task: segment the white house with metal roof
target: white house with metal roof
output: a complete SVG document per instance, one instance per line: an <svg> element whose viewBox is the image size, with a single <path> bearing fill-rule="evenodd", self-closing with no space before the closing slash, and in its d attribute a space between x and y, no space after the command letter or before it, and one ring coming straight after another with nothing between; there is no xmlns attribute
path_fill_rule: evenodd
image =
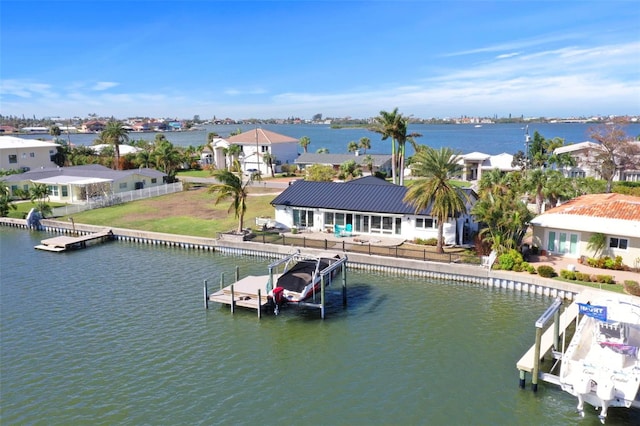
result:
<svg viewBox="0 0 640 426"><path fill-rule="evenodd" d="M90 197L142 189L165 184L166 174L153 169L144 168L118 171L96 164L81 166L46 168L31 170L24 173L6 176L4 180L13 195L18 188L28 190L35 184L43 184L47 186L51 201L70 203L86 203Z"/></svg>
<svg viewBox="0 0 640 426"><path fill-rule="evenodd" d="M366 172L368 164L371 160L372 172L383 172L391 175L391 164L392 156L385 154L360 154L358 150L353 154L310 153L303 153L293 162L298 166L303 169L309 166L316 164L330 165L337 170L339 166L348 161L352 160Z"/></svg>
<svg viewBox="0 0 640 426"><path fill-rule="evenodd" d="M597 233L604 234L606 238L606 247L602 254L612 257L621 256L625 265L640 267L640 197L611 193L607 194L591 194L578 197L551 209L536 217L530 222L533 228L533 244L551 254L558 255L569 258L578 258L582 256L593 257L594 253L588 247L591 236Z"/></svg>
<svg viewBox="0 0 640 426"><path fill-rule="evenodd" d="M408 240L437 238L437 220L430 215L431 207L416 213L416 208L403 201L408 188L371 176L343 182L296 181L286 189L271 202L275 209L275 222L288 228L295 227L323 232L334 232L336 227L349 227L354 235L376 235L402 238ZM456 218L450 218L444 226L444 243L450 245L471 243L474 235L478 230L478 225L469 213L478 196L470 189L463 189L467 199L467 213Z"/></svg>
<svg viewBox="0 0 640 426"><path fill-rule="evenodd" d="M25 139L12 136L0 136L0 169L7 170L27 170L45 167L56 167L56 164L52 161L52 157L57 153L58 144L54 143L30 139Z"/></svg>

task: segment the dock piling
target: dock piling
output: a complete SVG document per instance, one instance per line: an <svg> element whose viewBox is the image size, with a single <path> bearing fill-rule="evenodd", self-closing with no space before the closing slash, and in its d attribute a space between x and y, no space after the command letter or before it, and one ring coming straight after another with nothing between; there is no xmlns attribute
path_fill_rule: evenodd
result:
<svg viewBox="0 0 640 426"><path fill-rule="evenodd" d="M207 281L205 278L204 283L204 305L205 309L207 309L209 308L208 299L208 292L207 285Z"/></svg>
<svg viewBox="0 0 640 426"><path fill-rule="evenodd" d="M262 314L261 303L262 299L261 298L261 289L258 289L257 292L258 303L257 305L258 319L261 319Z"/></svg>
<svg viewBox="0 0 640 426"><path fill-rule="evenodd" d="M235 308L235 297L234 290L234 286L233 283L230 287L231 295L231 302L230 306L231 312L233 315Z"/></svg>

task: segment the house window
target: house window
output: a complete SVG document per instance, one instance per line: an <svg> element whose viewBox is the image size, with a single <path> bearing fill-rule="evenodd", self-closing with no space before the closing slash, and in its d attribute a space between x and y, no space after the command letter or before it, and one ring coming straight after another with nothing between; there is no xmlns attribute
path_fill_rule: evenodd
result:
<svg viewBox="0 0 640 426"><path fill-rule="evenodd" d="M53 196L58 197L59 193L59 189L57 185L48 185L47 188L49 196Z"/></svg>
<svg viewBox="0 0 640 426"><path fill-rule="evenodd" d="M324 224L327 225L333 225L334 223L334 213L332 212L325 212L324 215Z"/></svg>
<svg viewBox="0 0 640 426"><path fill-rule="evenodd" d="M35 158L35 152L32 152L29 154L30 158Z"/></svg>
<svg viewBox="0 0 640 426"><path fill-rule="evenodd" d="M314 215L313 210L293 209L293 225L303 228L310 228L314 226Z"/></svg>
<svg viewBox="0 0 640 426"><path fill-rule="evenodd" d="M264 145L260 147L260 149L262 153L269 152L269 146L266 146Z"/></svg>
<svg viewBox="0 0 640 426"><path fill-rule="evenodd" d="M22 159L26 159L26 153L22 153Z"/></svg>
<svg viewBox="0 0 640 426"><path fill-rule="evenodd" d="M609 242L609 247L615 249L626 250L628 246L628 240L624 238L612 237L610 237Z"/></svg>
<svg viewBox="0 0 640 426"><path fill-rule="evenodd" d="M578 246L579 236L576 234L558 231L549 231L548 238L547 250L551 253L578 255Z"/></svg>
<svg viewBox="0 0 640 426"><path fill-rule="evenodd" d="M12 164L16 164L17 162L17 155L11 154L12 155L8 155L9 163Z"/></svg>
<svg viewBox="0 0 640 426"><path fill-rule="evenodd" d="M60 187L62 188L61 189L62 197L68 197L68 186L64 185Z"/></svg>
<svg viewBox="0 0 640 426"><path fill-rule="evenodd" d="M14 193L17 189L18 191L18 185L12 185L11 188L11 192Z"/></svg>
<svg viewBox="0 0 640 426"><path fill-rule="evenodd" d="M585 171L581 170L571 170L569 174L569 177L574 178L584 178L586 175Z"/></svg>
<svg viewBox="0 0 640 426"><path fill-rule="evenodd" d="M434 218L419 218L417 219L416 220L416 229L431 229L437 227L437 220Z"/></svg>
<svg viewBox="0 0 640 426"><path fill-rule="evenodd" d="M151 178L151 183L153 184L157 183L157 178Z"/></svg>
<svg viewBox="0 0 640 426"><path fill-rule="evenodd" d="M119 183L119 189L126 189L127 187L127 182L123 182Z"/></svg>

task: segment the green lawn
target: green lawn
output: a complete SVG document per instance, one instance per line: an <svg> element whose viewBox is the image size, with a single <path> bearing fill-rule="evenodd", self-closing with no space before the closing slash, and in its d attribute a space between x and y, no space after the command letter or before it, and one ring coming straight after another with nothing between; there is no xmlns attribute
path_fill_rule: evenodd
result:
<svg viewBox="0 0 640 426"><path fill-rule="evenodd" d="M235 216L233 211L228 211L232 201L222 201L216 207L214 203L215 195L207 193L206 189L200 189L181 192L127 203L115 206L91 210L72 215L75 222L96 225L142 230L146 231L206 237L216 237L218 232L222 232L237 228L238 220ZM274 194L261 195L257 194L249 197L247 201L247 210L245 216L244 227L255 227L255 216L274 216L274 209L270 202L275 198ZM59 220L67 220L66 216Z"/></svg>

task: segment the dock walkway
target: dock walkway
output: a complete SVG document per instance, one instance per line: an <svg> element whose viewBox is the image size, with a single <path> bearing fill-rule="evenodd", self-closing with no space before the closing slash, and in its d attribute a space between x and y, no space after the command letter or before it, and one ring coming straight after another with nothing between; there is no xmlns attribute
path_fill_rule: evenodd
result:
<svg viewBox="0 0 640 426"><path fill-rule="evenodd" d="M113 239L113 232L109 229L80 236L60 236L42 240L40 245L34 246L37 249L55 252L60 252L72 249L85 248L88 242L98 240Z"/></svg>
<svg viewBox="0 0 640 426"><path fill-rule="evenodd" d="M208 301L231 305L233 303L238 306L253 309L262 309L268 302L266 287L269 276L254 276L250 275L243 278L231 285L208 295Z"/></svg>

